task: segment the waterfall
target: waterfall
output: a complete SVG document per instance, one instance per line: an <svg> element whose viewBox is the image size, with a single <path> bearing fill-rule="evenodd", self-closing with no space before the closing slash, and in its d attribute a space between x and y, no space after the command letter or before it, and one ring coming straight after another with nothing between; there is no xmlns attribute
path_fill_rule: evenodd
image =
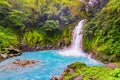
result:
<svg viewBox="0 0 120 80"><path fill-rule="evenodd" d="M82 37L83 39L82 29L84 24L84 20L81 20L78 24L74 29L72 33L72 37L71 46L70 47L66 49L61 51L60 54L64 56L86 56L86 55L83 50L82 47Z"/></svg>
<svg viewBox="0 0 120 80"><path fill-rule="evenodd" d="M81 20L75 28L74 27L72 39L71 49L77 50L81 49L82 51L82 40L83 34L81 33L82 31L82 29L84 21L83 19L82 22Z"/></svg>

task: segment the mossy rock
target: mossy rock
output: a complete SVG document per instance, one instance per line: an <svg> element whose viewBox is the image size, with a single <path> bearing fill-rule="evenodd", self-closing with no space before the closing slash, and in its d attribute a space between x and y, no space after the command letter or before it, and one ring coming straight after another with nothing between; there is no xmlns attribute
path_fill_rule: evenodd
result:
<svg viewBox="0 0 120 80"><path fill-rule="evenodd" d="M120 68L110 69L112 68L107 68L103 66L86 66L86 64L78 62L74 62L76 63L73 63L68 66L69 68L69 72L65 71L67 72L64 72L63 77L64 75L63 80L75 80L73 78L75 77L80 78L84 80L120 80L119 78L120 76L119 77L120 72L119 74L120 70ZM71 69L73 70L70 70ZM74 72L71 72L72 71Z"/></svg>
<svg viewBox="0 0 120 80"><path fill-rule="evenodd" d="M73 63L67 66L69 68L73 69L77 69L82 68L88 66L84 63L78 62L74 62L76 63Z"/></svg>

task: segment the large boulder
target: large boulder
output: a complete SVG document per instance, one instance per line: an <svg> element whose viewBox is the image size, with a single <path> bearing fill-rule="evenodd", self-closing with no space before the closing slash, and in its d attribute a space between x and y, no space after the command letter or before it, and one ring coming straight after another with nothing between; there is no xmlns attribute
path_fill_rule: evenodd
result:
<svg viewBox="0 0 120 80"><path fill-rule="evenodd" d="M39 61L33 60L22 60L18 59L15 61L11 62L4 65L2 65L3 70L7 70L18 69L19 68L32 66L36 65Z"/></svg>
<svg viewBox="0 0 120 80"><path fill-rule="evenodd" d="M9 56L6 54L0 54L1 57L5 59Z"/></svg>
<svg viewBox="0 0 120 80"><path fill-rule="evenodd" d="M8 56L9 55L5 54L0 53L0 62L8 58Z"/></svg>
<svg viewBox="0 0 120 80"><path fill-rule="evenodd" d="M49 80L58 80L57 77L53 77Z"/></svg>
<svg viewBox="0 0 120 80"><path fill-rule="evenodd" d="M17 59L17 60L11 63L12 64L18 65L22 67L29 66L31 66L37 63L39 61L31 60L23 60Z"/></svg>

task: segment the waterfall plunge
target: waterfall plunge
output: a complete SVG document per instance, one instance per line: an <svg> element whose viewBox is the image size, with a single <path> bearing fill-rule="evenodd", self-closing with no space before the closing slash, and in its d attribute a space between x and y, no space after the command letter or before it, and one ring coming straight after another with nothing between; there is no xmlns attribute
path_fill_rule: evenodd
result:
<svg viewBox="0 0 120 80"><path fill-rule="evenodd" d="M71 49L76 50L80 50L78 49L82 50L82 40L83 34L81 34L84 21L85 20L83 20L79 22L78 25L74 28L73 33L72 40Z"/></svg>
<svg viewBox="0 0 120 80"><path fill-rule="evenodd" d="M81 20L78 24L74 29L73 31L72 38L71 46L70 47L66 49L61 51L60 54L64 56L77 56L75 57L83 56L87 56L82 49L82 40L83 36L82 32L81 34L84 23L84 20Z"/></svg>

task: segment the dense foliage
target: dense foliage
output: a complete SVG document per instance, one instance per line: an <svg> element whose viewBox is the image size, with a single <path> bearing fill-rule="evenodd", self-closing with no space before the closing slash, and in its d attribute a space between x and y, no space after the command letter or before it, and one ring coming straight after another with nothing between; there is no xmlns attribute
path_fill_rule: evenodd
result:
<svg viewBox="0 0 120 80"><path fill-rule="evenodd" d="M90 0L0 0L0 54L5 53L4 48L12 46L20 45L18 47L25 46L25 50L27 48L26 45L30 47L40 47L48 44L53 47L55 46L57 42L61 43L59 45L59 48L62 44L62 47L67 46L70 44L71 39L71 35L73 27L76 25L77 20L82 18L87 19L89 20L85 26L84 31L84 36L83 43L85 51L92 51L98 59L101 59L101 61L120 61L120 30L120 1L118 0L109 0L109 3L100 11L102 12L97 13L94 18L92 18L94 14L95 10L93 9L97 6L91 8L89 7L87 2ZM72 73L64 72L64 76L65 76L64 80L70 80L72 77L77 76L81 77L85 80L107 80L119 80L120 78L120 69L116 68L115 70L108 69L108 68L92 66L94 67L87 67L86 64L81 63L77 62L67 66L75 71ZM101 7L103 6L98 6Z"/></svg>
<svg viewBox="0 0 120 80"><path fill-rule="evenodd" d="M11 45L19 43L17 41L17 37L13 31L8 28L4 29L4 28L0 26L0 50L5 47L7 47Z"/></svg>
<svg viewBox="0 0 120 80"><path fill-rule="evenodd" d="M69 69L73 69L74 72L71 72L65 71L63 75L64 75L64 80L71 80L75 77L82 78L84 80L119 80L120 78L120 69L118 68L117 68L114 70L107 68L100 66L102 67L98 66L100 67L96 66L85 66L87 65L79 62L75 62L77 63L73 63L67 67L71 68ZM69 67L70 66L72 67Z"/></svg>
<svg viewBox="0 0 120 80"><path fill-rule="evenodd" d="M5 35L1 35L1 43L0 49L16 44L25 45L27 45L32 47L38 45L44 45L49 44L55 47L55 43L60 42L65 43L69 46L71 39L71 31L75 25L74 23L78 20L76 19L84 18L88 18L86 19L93 17L94 10L95 6L94 5L91 9L88 5L88 0L82 0L84 1L76 0L1 0L0 3L0 25L2 29L0 33L4 33ZM120 55L120 50L119 52L120 47L119 42L120 42L119 33L120 17L119 19L120 13L119 15L120 11L119 5L120 6L119 0L110 0L108 4L104 7L100 13L96 14L96 15L92 20L88 21L84 31L84 38L83 43L84 41L84 47L85 51L92 51L96 54L100 57L96 56L100 59L111 61L119 61ZM2 38L6 35L9 39ZM101 8L102 6L99 4L97 4L101 6L96 6ZM8 30L7 35L4 31L7 31ZM15 38L11 38L12 35ZM11 41L14 39L13 43ZM71 22L71 25L67 25L70 24ZM8 29L7 30L3 30L6 29ZM65 46L65 44L62 45ZM104 56L101 55L105 54L104 55Z"/></svg>
<svg viewBox="0 0 120 80"><path fill-rule="evenodd" d="M70 33L67 33L66 35L66 31L64 27L68 24L69 24L76 21L78 19L76 18L85 17L86 14L87 16L87 12L85 10L85 3L82 2L78 0L0 0L0 26L2 26L1 28L5 29L9 29L13 31L12 33L10 32L6 33L10 35L6 35L10 38L13 34L14 39L16 39L15 42L17 39L18 44L32 46L40 44L44 44L48 43L54 45L59 39L63 40L67 38L68 39L68 43L70 43L71 37L70 37L71 31L68 29L73 29L71 28L66 28ZM6 46L1 46L4 45L6 44L2 44L4 40L2 42L0 48L4 48ZM13 44L8 40L10 39L6 39L5 41L9 42L7 44ZM15 34L16 36L15 38L14 36ZM74 24L73 27L75 26ZM84 2L86 2L85 0ZM63 37L64 35L64 39Z"/></svg>
<svg viewBox="0 0 120 80"><path fill-rule="evenodd" d="M100 13L96 14L96 15L93 19L88 21L85 27L85 31L83 43L84 43L84 47L85 51L91 51L96 54L98 59L100 59L104 61L120 61L120 43L119 45L120 41L120 1L118 0L110 0L108 4L102 9Z"/></svg>

